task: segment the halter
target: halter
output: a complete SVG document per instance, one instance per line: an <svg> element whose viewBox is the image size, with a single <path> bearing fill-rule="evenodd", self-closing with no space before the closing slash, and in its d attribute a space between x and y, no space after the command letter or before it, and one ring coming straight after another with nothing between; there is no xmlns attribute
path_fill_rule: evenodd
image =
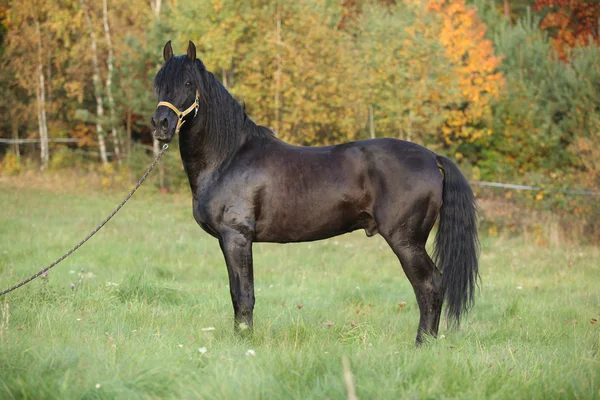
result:
<svg viewBox="0 0 600 400"><path fill-rule="evenodd" d="M178 119L177 126L176 124L175 134L178 134L182 125L185 123L184 118L194 110L194 118L196 117L199 107L199 93L196 89L196 96L194 102L187 109L182 112L176 107L172 104L166 101L162 101L158 103L157 108L161 106L165 106L171 109L177 115Z"/></svg>

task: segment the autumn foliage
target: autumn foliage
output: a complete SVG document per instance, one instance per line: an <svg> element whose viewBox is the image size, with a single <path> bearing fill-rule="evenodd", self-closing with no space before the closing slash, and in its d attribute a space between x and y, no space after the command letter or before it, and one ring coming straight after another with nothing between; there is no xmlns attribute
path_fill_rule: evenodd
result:
<svg viewBox="0 0 600 400"><path fill-rule="evenodd" d="M502 75L498 70L500 59L494 53L493 43L485 37L486 27L479 18L474 9L467 6L465 0L448 1L444 0L431 0L428 4L428 9L441 15L442 25L439 35L439 40L445 49L445 53L453 68L452 74L458 81L460 92L460 101L453 104L448 113L448 117L442 129L447 143L461 139L473 142L488 132L485 122L491 115L490 100L499 96L503 81Z"/></svg>
<svg viewBox="0 0 600 400"><path fill-rule="evenodd" d="M1 138L40 138L41 110L46 114L48 137L86 140L70 147L95 160L100 137L99 126L116 137L105 142L108 158L114 161L117 146L128 160L137 158L133 144L153 145L147 121L156 104L151 80L162 63L161 48L171 38L177 54L183 52L188 40L194 40L204 63L245 107L251 119L274 130L281 139L300 145L321 145L378 137L392 137L414 141L460 161L470 177L540 184L599 187L600 73L598 31L599 3L591 1L536 0L534 11L510 21L488 0L343 0L337 1L303 0L291 2L268 0L100 0L9 0L0 5L0 84L4 95L0 110L11 117L0 120ZM39 159L38 147L1 147L2 152L18 152ZM110 53L113 57L113 75L109 78ZM50 145L50 157L62 145ZM101 104L107 111L103 115L97 111ZM108 26L113 39L105 39ZM94 68L94 40L97 64Z"/></svg>
<svg viewBox="0 0 600 400"><path fill-rule="evenodd" d="M561 59L565 60L567 57L567 51L572 48L593 43L597 46L600 46L600 2L593 0L536 0L534 7L535 10L546 12L540 27L551 32L553 45Z"/></svg>

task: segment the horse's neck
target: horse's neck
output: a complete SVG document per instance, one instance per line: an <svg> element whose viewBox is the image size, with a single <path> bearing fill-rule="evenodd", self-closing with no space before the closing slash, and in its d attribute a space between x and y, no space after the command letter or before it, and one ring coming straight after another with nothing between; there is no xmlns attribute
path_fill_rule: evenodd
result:
<svg viewBox="0 0 600 400"><path fill-rule="evenodd" d="M196 132L187 131L180 138L180 152L184 168L188 178L193 197L196 198L198 191L215 180L219 174L231 160L229 155L217 156L216 158L214 154L208 154L213 148L202 141L205 132L200 131ZM242 136L240 136L240 141L239 146L243 145Z"/></svg>

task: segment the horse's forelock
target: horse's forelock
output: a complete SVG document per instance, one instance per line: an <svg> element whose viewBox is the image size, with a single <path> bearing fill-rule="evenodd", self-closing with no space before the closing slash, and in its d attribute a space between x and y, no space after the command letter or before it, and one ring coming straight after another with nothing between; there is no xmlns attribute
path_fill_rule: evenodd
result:
<svg viewBox="0 0 600 400"><path fill-rule="evenodd" d="M182 90L186 76L184 72L186 65L192 67L191 72L191 76L198 88L201 89L202 85L201 75L200 72L204 67L203 63L197 59L192 66L192 61L188 59L186 55L180 55L172 58L163 65L156 75L153 83L154 89L157 95L159 93L172 94L177 90Z"/></svg>

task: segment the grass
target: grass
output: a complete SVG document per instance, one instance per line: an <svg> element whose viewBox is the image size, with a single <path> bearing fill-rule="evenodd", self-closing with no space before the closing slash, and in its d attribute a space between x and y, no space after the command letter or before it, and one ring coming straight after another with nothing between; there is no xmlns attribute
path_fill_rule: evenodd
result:
<svg viewBox="0 0 600 400"><path fill-rule="evenodd" d="M113 220L85 246L42 278L0 299L0 399L110 399L185 398L236 399L240 398L341 399L347 396L341 359L347 357L359 399L497 398L501 399L600 398L600 323L591 323L600 318L600 250L593 247L538 247L521 239L483 238L481 264L482 285L476 306L459 331L441 328L441 337L416 350L413 345L419 316L414 295L394 255L379 236L368 240L361 231L322 242L289 245L255 244L256 311L254 335L243 339L233 335L232 311L225 267L217 243L194 223L188 197L156 194L143 188ZM121 199L121 194L86 191L76 194L2 184L0 198L3 209L0 230L0 288L6 288L50 263L86 235Z"/></svg>

